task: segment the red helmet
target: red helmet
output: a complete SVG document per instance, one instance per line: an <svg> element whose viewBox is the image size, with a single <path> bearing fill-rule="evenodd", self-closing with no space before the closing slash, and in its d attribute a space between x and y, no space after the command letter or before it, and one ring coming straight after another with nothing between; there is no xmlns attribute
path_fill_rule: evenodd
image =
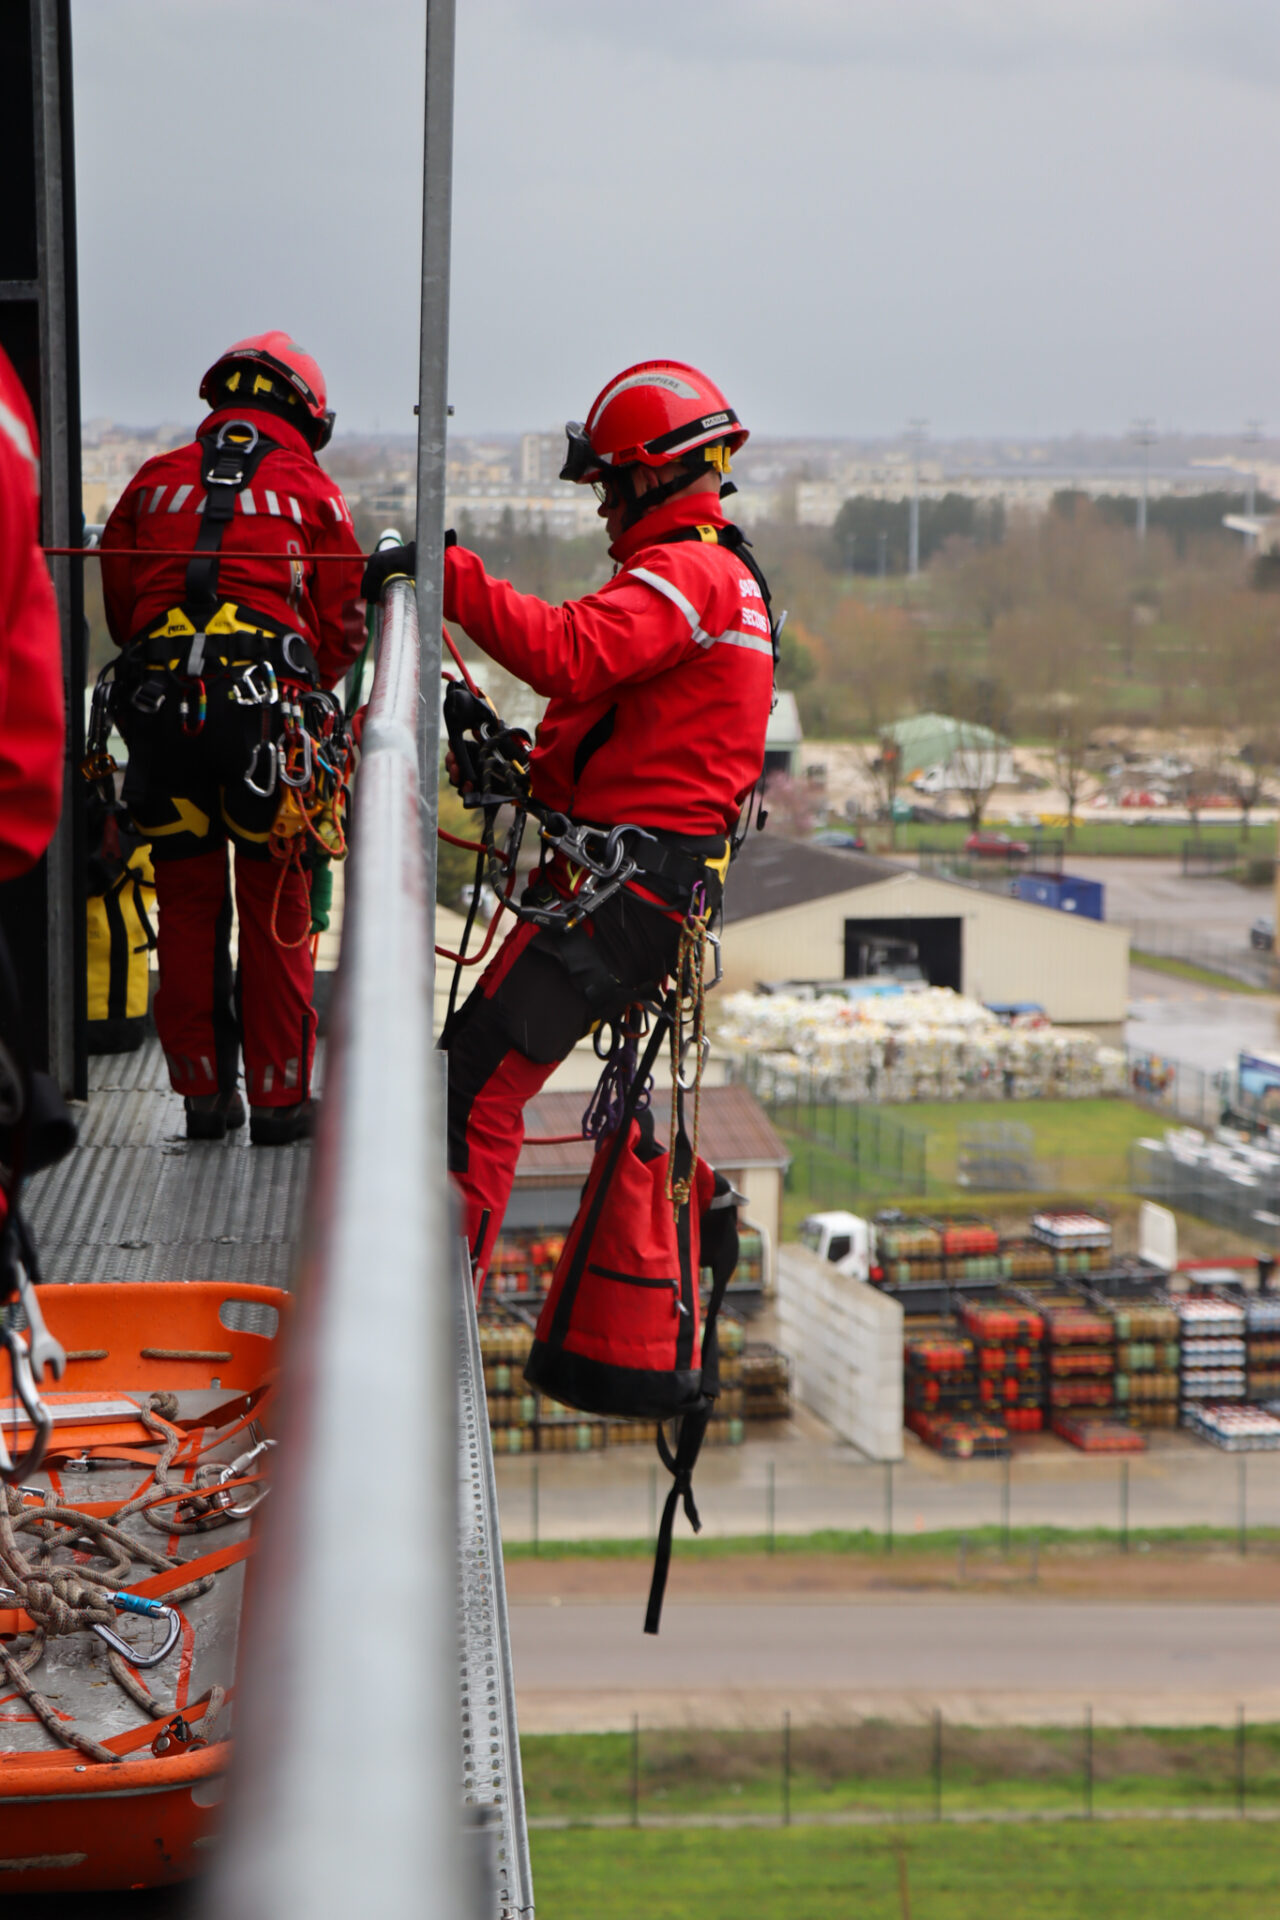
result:
<svg viewBox="0 0 1280 1920"><path fill-rule="evenodd" d="M749 435L719 389L703 373L685 363L658 359L629 367L607 384L592 405L586 423L567 423L568 453L560 478L576 482L595 481L604 470L638 464L657 468L676 462L700 448L725 444L729 453L737 452Z"/></svg>
<svg viewBox="0 0 1280 1920"><path fill-rule="evenodd" d="M334 413L326 407L327 396L324 376L317 362L294 342L287 333L275 330L235 342L204 374L198 393L211 407L220 402L218 391L230 375L242 366L256 366L284 381L300 398L313 423L310 438L317 450L327 444L333 429ZM247 387L243 396L247 400L252 397Z"/></svg>

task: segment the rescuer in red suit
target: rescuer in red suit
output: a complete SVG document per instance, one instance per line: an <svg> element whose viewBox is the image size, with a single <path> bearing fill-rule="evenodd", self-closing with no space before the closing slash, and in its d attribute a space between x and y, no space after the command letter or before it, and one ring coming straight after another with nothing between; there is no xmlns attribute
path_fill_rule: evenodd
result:
<svg viewBox="0 0 1280 1920"><path fill-rule="evenodd" d="M63 789L65 730L61 633L57 604L39 541L39 454L35 421L25 391L5 353L0 348L0 882L16 879L37 863L52 838L60 813ZM32 1079L26 1057L24 1024L6 949L0 937L0 1227L8 1220L11 1194L31 1167ZM8 1278L7 1242L0 1259Z"/></svg>
<svg viewBox="0 0 1280 1920"><path fill-rule="evenodd" d="M773 687L773 635L762 578L719 504L730 457L748 436L720 391L700 372L679 362L657 361L626 369L599 394L584 426L571 422L564 478L596 486L617 571L600 591L556 607L489 577L477 555L453 544L445 554L444 613L490 656L548 700L531 759L533 795L578 822L647 827L656 838L640 847L653 866L571 932L521 922L507 939L441 1040L449 1055L449 1164L462 1190L478 1286L503 1217L522 1141L524 1105L590 1027L656 989L671 968L695 879L718 906L733 826L761 773ZM574 881L558 858L534 885L569 893ZM365 584L371 594L395 559L376 555Z"/></svg>
<svg viewBox="0 0 1280 1920"><path fill-rule="evenodd" d="M65 736L61 634L54 592L39 543L39 456L34 418L24 390L4 352L0 348L0 882L13 879L35 864L51 840L61 809Z"/></svg>
<svg viewBox="0 0 1280 1920"><path fill-rule="evenodd" d="M199 393L212 409L193 442L148 460L123 494L104 529L102 573L109 630L122 650L112 711L131 752L124 794L139 829L151 841L159 915L159 985L154 1012L173 1087L185 1097L188 1137L217 1140L244 1121L237 1084L241 1037L253 1143L283 1145L311 1131L310 1077L315 1033L307 876L273 858L267 844L281 799L274 768L283 696L335 685L363 645L359 547L343 495L315 459L333 429L321 369L286 333L271 332L235 344L205 374ZM239 978L233 982L230 954L231 901L228 842L235 848L235 900L239 921ZM193 552L188 558L111 555L112 548ZM314 563L315 554L346 554L352 564Z"/></svg>

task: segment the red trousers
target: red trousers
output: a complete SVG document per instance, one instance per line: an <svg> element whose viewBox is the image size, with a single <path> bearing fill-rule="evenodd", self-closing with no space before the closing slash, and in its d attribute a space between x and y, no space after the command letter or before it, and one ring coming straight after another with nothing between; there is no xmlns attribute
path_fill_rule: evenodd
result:
<svg viewBox="0 0 1280 1920"><path fill-rule="evenodd" d="M289 942L310 930L310 905L306 876L293 868L284 873L276 860L235 856L235 899L239 920L239 981L233 982L229 942L231 919L229 852L226 844L188 858L156 860L159 986L153 1012L175 1091L191 1097L229 1091L235 1086L239 1035L242 1031L246 1090L252 1106L284 1107L309 1097L316 1018L311 1004L314 976L309 937L296 946L282 946L271 930L274 906L278 933Z"/></svg>
<svg viewBox="0 0 1280 1920"><path fill-rule="evenodd" d="M616 1018L634 1000L655 991L674 961L681 923L626 891L606 903L587 925L565 935L522 923L508 936L441 1041L449 1056L448 1085L449 1166L462 1193L477 1289L482 1287L493 1245L503 1221L524 1137L524 1108L571 1049L598 1021Z"/></svg>

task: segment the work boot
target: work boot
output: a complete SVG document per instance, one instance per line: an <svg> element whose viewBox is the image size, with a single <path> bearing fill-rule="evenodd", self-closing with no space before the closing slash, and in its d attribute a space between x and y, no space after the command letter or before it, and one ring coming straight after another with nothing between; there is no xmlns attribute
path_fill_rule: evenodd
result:
<svg viewBox="0 0 1280 1920"><path fill-rule="evenodd" d="M250 1108L250 1139L254 1146L283 1146L311 1136L314 1128L315 1103L309 1099L288 1106L278 1107L254 1106Z"/></svg>
<svg viewBox="0 0 1280 1920"><path fill-rule="evenodd" d="M246 1117L244 1103L239 1092L233 1089L230 1093L184 1098L187 1138L191 1140L214 1141L223 1139L228 1132L243 1127Z"/></svg>

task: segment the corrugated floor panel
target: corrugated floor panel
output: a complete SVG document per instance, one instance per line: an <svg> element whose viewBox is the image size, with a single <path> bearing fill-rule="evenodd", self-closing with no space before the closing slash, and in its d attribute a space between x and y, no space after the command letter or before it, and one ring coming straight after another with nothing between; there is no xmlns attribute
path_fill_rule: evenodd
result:
<svg viewBox="0 0 1280 1920"><path fill-rule="evenodd" d="M296 1241L301 1228L310 1164L308 1144L278 1149L251 1149L245 1128L221 1143L187 1143L180 1097L171 1093L159 1044L153 1040L135 1054L93 1057L90 1064L90 1094L76 1150L62 1163L33 1179L26 1195L26 1211L40 1249L43 1278L50 1282L229 1279L282 1286L290 1284Z"/></svg>

